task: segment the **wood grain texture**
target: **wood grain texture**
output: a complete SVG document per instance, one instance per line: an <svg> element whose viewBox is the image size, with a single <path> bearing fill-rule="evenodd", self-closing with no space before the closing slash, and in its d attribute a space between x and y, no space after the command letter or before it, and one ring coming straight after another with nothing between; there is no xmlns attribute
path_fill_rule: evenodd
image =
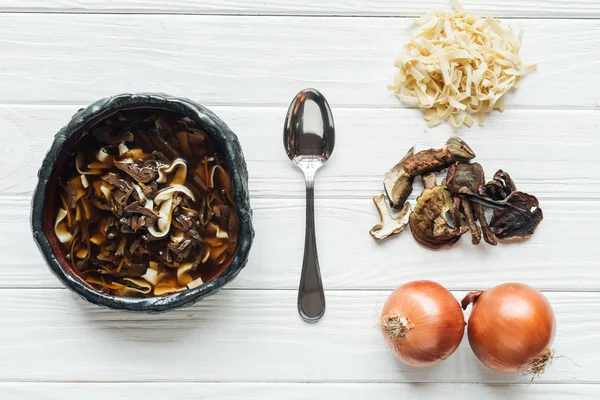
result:
<svg viewBox="0 0 600 400"><path fill-rule="evenodd" d="M555 199L570 200L581 199L600 200L600 137L597 133L600 122L600 111L508 110L503 114L493 114L484 127L462 128L455 132L467 141L477 153L477 159L485 168L489 179L497 169L502 169L512 174L520 189L536 195L542 202ZM316 187L316 198L369 198L381 192L383 175L414 145L419 149L440 147L453 132L447 124L429 130L417 109L355 109L333 108L337 132L336 146L330 162L319 172ZM248 166L252 199L265 198L304 198L304 187L301 174L289 161L283 149L282 133L286 107L211 107L240 137ZM0 106L0 138L3 143L0 160L0 196L30 195L36 183L36 173L55 133L67 122L80 106ZM416 188L411 200L421 192Z"/></svg>
<svg viewBox="0 0 600 400"><path fill-rule="evenodd" d="M384 400L421 400L425 398L438 399L456 398L461 399L505 400L509 397L515 400L597 400L598 384L568 384L554 385L550 384L520 385L441 384L413 383L407 384L385 383L217 383L174 382L166 383L33 383L0 382L0 399L12 400L30 398L40 400L80 400L83 396L88 400L128 400L142 398L148 400L159 400L176 398L180 400L237 400L241 399L248 400L280 399L293 400L355 400L369 398Z"/></svg>
<svg viewBox="0 0 600 400"><path fill-rule="evenodd" d="M162 381L357 382L443 382L520 383L527 387L529 379L515 375L498 374L488 369L475 358L465 339L456 352L444 362L427 369L411 368L396 360L388 349L376 327L377 308L385 299L387 292L354 291L326 292L328 303L327 317L315 324L307 324L298 316L296 308L296 291L223 291L192 307L158 315L141 315L102 309L78 299L66 290L43 290L27 291L0 289L0 313L4 321L0 334L0 381ZM600 324L600 293L546 293L556 313L558 331L553 346L559 354L567 355L580 366L567 359L558 359L536 383L599 383L600 353L596 337ZM460 298L466 293L457 292L455 297Z"/></svg>
<svg viewBox="0 0 600 400"><path fill-rule="evenodd" d="M298 15L383 16L416 16L436 8L449 7L448 2L441 0L406 0L402 1L390 0L312 0L297 1L277 0L266 1L254 0L205 1L197 0L123 0L119 1L103 0L62 0L58 1L30 0L1 0L0 5L0 12L39 12L84 13L170 13L193 14ZM587 0L576 0L572 1L558 0L545 1L541 0L506 0L500 3L483 0L465 0L461 2L471 12L481 14L490 14L495 16L563 18L599 18L600 8L597 3Z"/></svg>
<svg viewBox="0 0 600 400"><path fill-rule="evenodd" d="M597 345L600 299L597 235L600 194L600 100L596 74L600 51L600 3L592 0L461 1L470 12L511 18L504 22L526 31L522 59L540 65L507 100L507 112L490 116L484 127L456 131L472 145L489 178L498 167L511 172L520 189L538 195L546 217L533 239L521 244L472 247L468 233L455 248L434 253L417 245L408 231L383 243L375 243L366 232L379 220L370 198L381 191L381 176L414 144L419 149L439 146L453 131L447 126L428 129L417 110L404 108L386 88L395 73L392 63L413 31L410 18L437 7L448 7L448 0L225 0L0 0L0 220L0 400L27 399L266 399L486 399L541 400L596 399L600 397L600 350ZM136 91L160 91L188 97L212 108L239 135L248 163L257 237L247 269L224 291L190 308L153 316L108 311L86 303L62 287L45 266L29 232L29 202L38 166L55 133L78 108L107 95ZM528 386L529 379L493 373L477 362L465 339L458 351L445 362L431 369L410 369L394 359L375 327L377 310L393 287L412 279L434 279L452 289L459 300L466 290L484 289L505 281L521 281L543 289L557 313L556 353L570 357L558 359L543 378ZM282 150L281 132L288 103L299 90L312 85L322 91L332 103L338 135L334 156L317 180L317 236L328 305L326 317L316 325L303 324L295 309L304 238L304 189L300 173L290 164Z"/></svg>
<svg viewBox="0 0 600 400"><path fill-rule="evenodd" d="M0 78L0 103L84 103L121 92L161 91L193 98L208 105L272 105L287 106L297 92L306 87L317 86L327 97L333 106L400 107L398 100L386 88L395 74L394 61L408 37L414 33L409 19L387 18L225 17L218 16L164 15L2 14L0 18L0 48L3 54ZM539 67L506 102L508 108L597 108L599 94L592 82L596 79L597 54L600 47L600 20L548 20L514 19L509 22L514 29L527 28L521 56L526 63L537 62Z"/></svg>
<svg viewBox="0 0 600 400"><path fill-rule="evenodd" d="M506 281L520 281L545 290L600 291L600 279L597 268L600 251L594 231L600 223L600 212L596 202L563 202L553 201L542 203L545 219L534 236L525 243L472 246L468 232L455 247L440 251L432 251L418 245L408 230L396 237L380 243L374 241L367 231L378 222L377 212L370 199L344 200L319 199L316 203L316 229L320 261L324 284L326 289L391 289L403 282L419 279L429 279L437 281L451 289L466 290L481 290ZM252 199L256 236L248 266L229 287L252 289L294 289L298 287L304 240L304 201L297 199L278 200ZM61 287L59 281L51 275L32 241L29 225L29 200L4 200L0 200L0 252L3 256L0 271L0 287Z"/></svg>

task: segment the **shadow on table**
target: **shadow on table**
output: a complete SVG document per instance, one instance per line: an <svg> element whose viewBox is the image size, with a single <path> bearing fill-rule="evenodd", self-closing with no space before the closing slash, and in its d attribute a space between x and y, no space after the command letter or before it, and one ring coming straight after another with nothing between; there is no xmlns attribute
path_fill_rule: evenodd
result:
<svg viewBox="0 0 600 400"><path fill-rule="evenodd" d="M120 339L125 341L132 340L136 341L161 343L168 342L179 342L193 335L200 335L204 332L216 330L217 322L230 312L236 301L231 301L235 296L229 290L223 290L218 293L191 306L157 314L147 314L108 309L91 304L79 298L76 303L80 310L82 315L87 321L87 326L93 329L104 330L111 340Z"/></svg>
<svg viewBox="0 0 600 400"><path fill-rule="evenodd" d="M395 360L395 368L399 377L398 382L407 382L419 389L419 383L427 382L430 383L451 383L462 382L475 383L492 387L490 390L499 392L515 385L515 393L519 393L519 387L527 387L531 379L518 373L511 374L507 374L496 372L488 368L479 361L470 349L466 336L456 352L447 359L433 366L422 368L417 368L408 366L399 360ZM506 398L500 396L497 398Z"/></svg>

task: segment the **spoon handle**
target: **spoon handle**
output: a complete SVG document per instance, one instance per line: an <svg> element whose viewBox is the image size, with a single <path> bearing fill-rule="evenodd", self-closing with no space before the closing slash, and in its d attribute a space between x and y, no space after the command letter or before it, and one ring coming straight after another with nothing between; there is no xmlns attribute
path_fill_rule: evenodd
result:
<svg viewBox="0 0 600 400"><path fill-rule="evenodd" d="M323 315L325 311L325 297L320 272L317 251L315 232L314 213L314 173L312 174L306 174L306 221L305 244L304 254L298 298L298 310L301 316L305 321L312 322L319 320Z"/></svg>

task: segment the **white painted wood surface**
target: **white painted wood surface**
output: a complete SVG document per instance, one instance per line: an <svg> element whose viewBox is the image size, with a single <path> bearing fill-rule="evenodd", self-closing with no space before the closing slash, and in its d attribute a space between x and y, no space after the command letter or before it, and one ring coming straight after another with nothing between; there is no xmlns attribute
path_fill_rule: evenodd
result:
<svg viewBox="0 0 600 400"><path fill-rule="evenodd" d="M439 146L452 132L446 125L429 130L416 110L403 108L385 88L394 75L393 60L411 32L409 17L446 4L437 0L246 1L152 0L0 0L0 255L0 399L161 399L399 399L596 399L600 397L600 270L600 250L597 231L600 221L600 87L596 72L600 63L600 6L596 0L463 1L473 12L508 17L512 28L526 28L522 57L540 66L509 99L505 114L491 114L485 126L457 131L473 146L489 177L500 167L510 172L521 189L538 195L546 217L535 237L523 244L472 247L466 237L453 249L435 253L419 247L408 232L383 244L374 243L367 232L378 220L370 198L381 191L381 177L412 144L420 148ZM211 107L240 137L248 163L257 237L247 269L224 291L190 308L153 316L119 313L88 305L63 288L45 267L29 233L29 203L38 166L55 133L81 107L103 96L136 91L161 91L191 98ZM542 289L556 310L558 331L554 345L557 353L571 358L558 359L545 376L528 386L528 379L489 372L473 356L465 339L457 352L441 365L426 370L409 368L394 360L374 326L378 308L393 287L412 279L433 279L449 287L459 299L466 291L518 280ZM289 163L280 145L285 107L297 91L309 85L321 89L332 103L338 135L334 156L317 180L317 234L328 305L326 317L316 325L304 324L296 314L295 301L303 245L304 191L300 174Z"/></svg>
<svg viewBox="0 0 600 400"><path fill-rule="evenodd" d="M433 9L447 7L437 0L321 0L308 0L300 1L278 0L267 1L255 0L230 0L226 1L212 0L207 1L201 0L59 0L49 1L41 0L1 0L0 10L8 12L105 13L159 13L188 14L275 15L304 15L363 16L419 16ZM467 0L461 2L473 13L494 15L504 17L588 18L597 18L600 14L600 5L591 0L505 0L500 3L486 0Z"/></svg>
<svg viewBox="0 0 600 400"><path fill-rule="evenodd" d="M143 381L330 382L434 382L522 383L525 391L530 379L516 375L495 373L478 362L465 339L457 351L444 362L427 369L409 367L394 358L376 328L377 312L388 292L368 291L327 291L327 317L315 324L306 324L297 316L295 292L290 290L226 290L192 307L158 315L138 315L107 310L75 300L75 296L66 290L42 289L33 290L5 289L0 294L2 361L0 381L108 381L112 382ZM600 296L596 293L550 293L546 294L555 311L559 330L553 347L572 359L558 359L539 381L543 383L600 383L600 355L596 335L600 327ZM467 293L454 293L459 300Z"/></svg>
<svg viewBox="0 0 600 400"><path fill-rule="evenodd" d="M508 398L519 400L561 400L571 398L583 400L597 400L597 387L593 384L538 384L529 386L525 392L522 385L484 385L476 384L372 383L198 383L194 382L158 383L6 383L0 383L0 391L8 398L27 398L55 400L78 400L84 397L88 400L129 400L134 397L152 400L159 400L176 398L182 400L212 399L217 400L257 400L272 399L301 400L310 399L319 400L365 398L375 395L377 399L386 400L404 399L409 400L465 398L492 400L504 400Z"/></svg>
<svg viewBox="0 0 600 400"><path fill-rule="evenodd" d="M163 91L193 98L208 105L247 106L287 106L292 96L307 86L319 87L335 107L401 107L400 103L385 87L392 81L395 70L392 63L413 31L411 20L406 18L366 18L242 16L151 15L120 14L0 14L0 44L3 72L0 76L0 104L85 104L115 93L130 91ZM582 20L516 19L508 22L514 29L527 28L521 53L526 62L539 62L538 71L525 78L521 87L505 104L510 108L573 108L598 109L600 95L594 85L600 48L600 20Z"/></svg>
<svg viewBox="0 0 600 400"><path fill-rule="evenodd" d="M594 201L547 201L542 203L545 219L536 234L525 244L501 244L496 247L484 246L472 247L468 235L455 246L442 252L433 252L417 245L409 232L383 243L375 243L367 232L379 220L371 199L341 200L317 199L316 206L318 246L323 278L327 288L338 290L354 289L391 290L401 282L419 278L435 280L453 290L476 290L507 281L520 281L548 291L580 290L591 291L600 290L600 277L598 273L598 260L597 237L589 234L600 224L600 211ZM298 284L298 270L303 254L304 201L300 199L255 199L252 203L257 234L247 272L240 275L229 287L242 289L295 289ZM47 270L29 232L29 200L0 200L0 254L6 254L6 267L0 270L0 287L12 288L33 287L61 287L60 283ZM277 251L273 251L273 237L279 237ZM19 243L20 253L13 251L14 243Z"/></svg>

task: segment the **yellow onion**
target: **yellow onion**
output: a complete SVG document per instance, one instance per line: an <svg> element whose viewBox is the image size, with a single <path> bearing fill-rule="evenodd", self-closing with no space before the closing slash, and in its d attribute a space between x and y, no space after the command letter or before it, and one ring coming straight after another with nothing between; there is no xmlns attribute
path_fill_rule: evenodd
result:
<svg viewBox="0 0 600 400"><path fill-rule="evenodd" d="M555 333L555 317L549 302L538 290L520 283L506 283L482 292L471 292L462 301L463 309L473 302L473 307L468 323L468 336L471 347L478 359L489 368L504 373L522 372L537 375L542 374L553 357L553 353L549 348Z"/></svg>
<svg viewBox="0 0 600 400"><path fill-rule="evenodd" d="M385 303L379 323L386 342L392 349L397 357L408 365L422 367L436 364L450 356L458 347L463 337L465 324L463 313L458 302L448 290L439 284L431 281L422 280L407 283L394 290Z"/></svg>

